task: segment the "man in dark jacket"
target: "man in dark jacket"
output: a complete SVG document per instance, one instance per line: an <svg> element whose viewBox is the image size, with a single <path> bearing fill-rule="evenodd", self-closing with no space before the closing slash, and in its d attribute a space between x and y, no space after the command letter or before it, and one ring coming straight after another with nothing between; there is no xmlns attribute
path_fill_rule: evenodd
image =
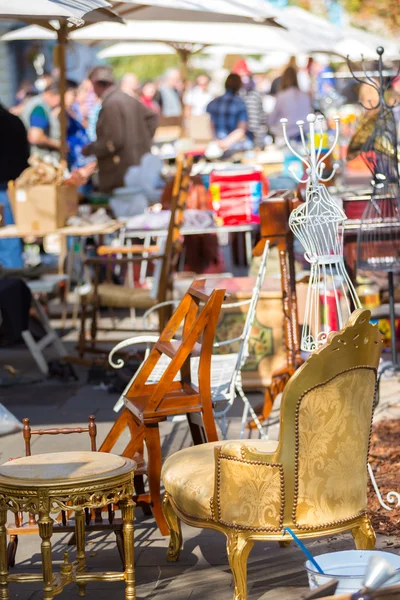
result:
<svg viewBox="0 0 400 600"><path fill-rule="evenodd" d="M25 128L20 118L10 113L0 104L0 127L2 143L0 145L0 217L2 220L2 225L9 225L14 223L13 217L7 192L7 186L9 181L17 178L28 165L28 161L30 150ZM9 238L7 239L0 239L0 265L7 268L17 268L23 266L22 257L22 247L20 238Z"/></svg>
<svg viewBox="0 0 400 600"><path fill-rule="evenodd" d="M128 95L120 90L115 84L112 72L108 67L99 66L94 68L89 76L96 94L102 101L102 107L99 114L96 130L97 139L82 150L85 156L93 155L97 158L99 174L99 185L100 191L108 193L115 189L124 185L124 175L130 166L139 165L143 155L150 152L152 141L158 122L158 116L136 98Z"/></svg>

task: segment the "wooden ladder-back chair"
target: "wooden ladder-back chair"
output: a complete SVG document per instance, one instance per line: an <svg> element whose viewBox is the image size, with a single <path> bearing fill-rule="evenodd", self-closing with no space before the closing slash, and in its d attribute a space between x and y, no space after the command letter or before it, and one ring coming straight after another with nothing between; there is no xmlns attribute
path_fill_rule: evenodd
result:
<svg viewBox="0 0 400 600"><path fill-rule="evenodd" d="M236 398L240 397L243 402L243 409L240 438L244 436L245 430L249 415L257 426L260 437L267 438L267 421L261 424L243 389L241 371L249 356L249 347L251 334L261 289L266 274L269 244L267 240L262 254L258 272L250 298L231 303L225 301L222 306L221 312L235 308L248 307L243 328L241 334L237 337L214 342L213 347L218 351L212 355L211 366L211 391L215 418L220 428L223 437L226 438L228 431L228 425L227 416ZM121 349L134 346L143 346L143 336L136 336L128 339L121 343L117 344L109 354L109 363L115 368L119 368L119 363L114 363L114 355ZM166 355L160 361L149 377L148 383L156 383L161 377L170 360ZM198 384L198 366L199 358L195 356L191 360L191 374L193 383ZM146 326L148 318L152 312L159 310L157 304L143 314L143 321L146 331L151 328ZM157 336L148 336L145 358L147 357L152 344L158 341ZM122 395L114 407L114 412L119 412L124 405L124 396ZM165 303L175 307L180 303L174 299ZM225 353L220 352L223 347L228 347L229 351Z"/></svg>
<svg viewBox="0 0 400 600"><path fill-rule="evenodd" d="M182 547L181 520L195 527L216 529L226 535L228 558L235 582L234 600L247 600L247 558L255 541L287 543L291 538L290 530L303 539L334 535L348 531L352 533L357 549L374 549L375 535L367 513L367 466L378 366L382 348L381 336L377 326L370 324L371 311L360 309L353 313L344 329L329 335L327 343L312 354L290 379L284 390L280 412L280 441L254 440L239 440L222 442L184 449L173 454L164 462L162 478L166 492L163 505L171 536L167 559L177 560Z"/></svg>
<svg viewBox="0 0 400 600"><path fill-rule="evenodd" d="M104 353L104 349L95 348L100 343L97 339L97 331L115 331L115 327L111 328L99 327L100 308L120 308L145 310L157 303L162 303L172 294L173 284L173 275L176 269L182 246L180 230L184 217L184 212L188 195L192 162L192 158L181 157L177 161L177 169L174 181L170 213L170 218L167 235L159 246L145 246L141 245L116 247L112 246L100 246L97 251L98 256L86 259L85 264L92 267L94 271L93 281L89 292L81 296L81 324L78 348L80 356L83 357L85 352L100 352ZM154 263L153 283L152 288L136 287L129 287L125 285L119 285L113 282L114 269L121 266L128 267L144 261ZM162 306L159 311L159 332L163 329L168 317L168 307ZM87 340L86 325L89 309L91 305L90 341ZM106 281L100 283L100 269L106 269ZM143 331L143 326L127 330ZM120 258L115 257L120 254Z"/></svg>
<svg viewBox="0 0 400 600"><path fill-rule="evenodd" d="M147 445L149 494L137 494L135 501L150 504L159 529L164 536L169 532L162 512L160 492L160 479L162 460L159 429L159 423L174 415L186 415L194 444L200 444L207 441L216 441L218 438L213 414L210 377L212 348L218 319L225 293L225 289L207 289L204 279L193 282L156 342L147 358L143 363L126 388L124 394L125 408L120 414L100 448L101 452L111 452L114 446L127 427L130 434L130 441L121 455L132 457L138 452L143 452L143 444ZM170 363L163 372L159 381L155 383L148 383L148 379L160 360L165 355L170 358ZM193 385L191 379L190 358L193 353L199 354L199 387ZM182 339L178 341L173 338L183 323ZM147 337L143 335L143 342L147 342ZM120 359L121 367L124 362Z"/></svg>
<svg viewBox="0 0 400 600"><path fill-rule="evenodd" d="M31 440L32 436L55 435L64 435L88 433L90 438L90 446L92 451L97 452L96 444L97 428L94 416L89 416L88 427L66 428L53 428L32 430L29 418L23 418L23 437L25 445L25 456L31 456ZM122 526L122 519L115 520L112 506L107 506L108 512L108 523L104 523L102 516L102 509L95 509L94 522L92 519L92 514L86 509L86 525L87 529L93 531L114 530L118 549L123 565L124 563L123 537ZM15 558L18 545L18 536L23 535L38 534L38 526L33 515L30 514L28 520L24 522L24 515L21 513L16 513L15 518L15 524L8 524L7 528L10 539L8 546L8 567L14 567L15 563ZM60 516L54 525L55 532L75 532L75 525L68 522L68 515L65 511L61 511Z"/></svg>

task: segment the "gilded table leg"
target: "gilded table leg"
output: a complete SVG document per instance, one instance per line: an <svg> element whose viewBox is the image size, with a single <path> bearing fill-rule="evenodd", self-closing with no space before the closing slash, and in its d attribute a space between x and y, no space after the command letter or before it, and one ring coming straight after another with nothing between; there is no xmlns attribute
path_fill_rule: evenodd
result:
<svg viewBox="0 0 400 600"><path fill-rule="evenodd" d="M134 516L135 504L131 498L128 499L119 503L121 509L123 522L123 532L125 561L125 580L126 584L125 599L128 600L136 600L135 585L134 556L134 524L133 526Z"/></svg>
<svg viewBox="0 0 400 600"><path fill-rule="evenodd" d="M230 567L233 575L235 587L233 600L247 600L247 562L248 556L253 546L254 542L243 534L236 532L229 532L227 535L227 551Z"/></svg>
<svg viewBox="0 0 400 600"><path fill-rule="evenodd" d="M356 548L359 550L374 550L376 541L376 536L373 528L369 518L366 514L360 521L360 525L352 529L352 534L355 544Z"/></svg>
<svg viewBox="0 0 400 600"><path fill-rule="evenodd" d="M6 527L7 511L3 509L4 510L0 510L0 600L10 600L10 595L8 589L8 572L7 549L7 531Z"/></svg>
<svg viewBox="0 0 400 600"><path fill-rule="evenodd" d="M38 522L39 534L42 540L41 547L43 578L43 600L49 600L54 598L53 590L52 557L51 538L53 531L53 521L49 514L41 511Z"/></svg>
<svg viewBox="0 0 400 600"><path fill-rule="evenodd" d="M167 561L177 561L182 548L182 536L180 520L174 511L170 501L168 493L165 493L163 500L163 512L170 531L170 541L167 553Z"/></svg>
<svg viewBox="0 0 400 600"><path fill-rule="evenodd" d="M77 549L76 556L78 564L78 572L84 572L86 567L85 544L85 514L83 510L75 511L75 525L76 547ZM83 597L85 595L86 583L78 583L79 596Z"/></svg>

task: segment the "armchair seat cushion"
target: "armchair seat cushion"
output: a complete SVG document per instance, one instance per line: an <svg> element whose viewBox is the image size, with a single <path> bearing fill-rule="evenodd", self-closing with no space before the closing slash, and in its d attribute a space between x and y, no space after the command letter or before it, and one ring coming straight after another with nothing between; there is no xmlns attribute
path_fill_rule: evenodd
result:
<svg viewBox="0 0 400 600"><path fill-rule="evenodd" d="M214 447L219 446L224 446L228 443L247 445L261 452L271 453L275 452L278 442L266 440L255 440L221 441L198 445L179 451L172 455L165 461L162 471L162 478L166 492L170 495L174 503L181 512L188 516L202 520L213 520L211 504L214 492L215 470Z"/></svg>

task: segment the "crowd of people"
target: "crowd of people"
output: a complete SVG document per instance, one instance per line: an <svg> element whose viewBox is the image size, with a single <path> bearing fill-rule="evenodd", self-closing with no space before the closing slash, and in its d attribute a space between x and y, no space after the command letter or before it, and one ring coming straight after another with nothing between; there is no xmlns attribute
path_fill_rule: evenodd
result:
<svg viewBox="0 0 400 600"><path fill-rule="evenodd" d="M282 71L266 75L252 74L245 59L237 60L226 79L223 91L204 73L198 74L194 81L183 82L179 69L170 69L157 81L139 81L135 74L127 73L117 82L109 66L95 66L83 82L67 81L67 90L64 97L67 119L67 136L68 168L71 173L70 182L87 191L95 170L98 191L108 194L124 185L124 178L129 168L140 164L144 156L152 151L154 132L163 119L177 119L185 126L192 119L204 116L208 121L215 155L209 158L227 157L236 152L265 147L281 132L280 118L288 118L287 134L294 141L298 141L299 131L295 121L303 120L321 98L337 99L338 93L329 65L318 65L311 59L299 69L293 57ZM45 73L35 85L24 81L18 91L15 104L9 111L3 108L0 112L2 131L7 131L7 149L1 162L0 189L0 204L4 209L3 219L5 224L12 223L6 192L8 181L17 177L27 165L29 153L59 158L61 145L60 112L60 83L56 74ZM348 85L340 90L341 97L351 102L358 100L354 90ZM307 120L304 127L307 132Z"/></svg>
<svg viewBox="0 0 400 600"><path fill-rule="evenodd" d="M283 75L265 87L265 79L253 77L244 59L237 61L225 82L225 91L220 95L213 93L209 75L200 73L193 82L183 83L178 69L169 69L159 81L139 81L135 74L127 72L119 82L115 82L111 68L104 66L95 67L81 83L68 80L65 101L67 121L68 167L78 182L83 183L97 166L99 172L99 189L106 193L123 184L123 174L128 166L135 165L150 148L153 135L160 117L190 118L208 114L215 140L221 155L265 145L268 133L273 135L283 114L296 120L311 110L310 94L299 89L295 68L289 64ZM60 90L58 78L47 74L41 77L39 90L25 81L18 91L15 105L9 112L20 117L26 128L31 150L37 154L57 156L60 150ZM276 98L275 108L268 114L266 98Z"/></svg>

